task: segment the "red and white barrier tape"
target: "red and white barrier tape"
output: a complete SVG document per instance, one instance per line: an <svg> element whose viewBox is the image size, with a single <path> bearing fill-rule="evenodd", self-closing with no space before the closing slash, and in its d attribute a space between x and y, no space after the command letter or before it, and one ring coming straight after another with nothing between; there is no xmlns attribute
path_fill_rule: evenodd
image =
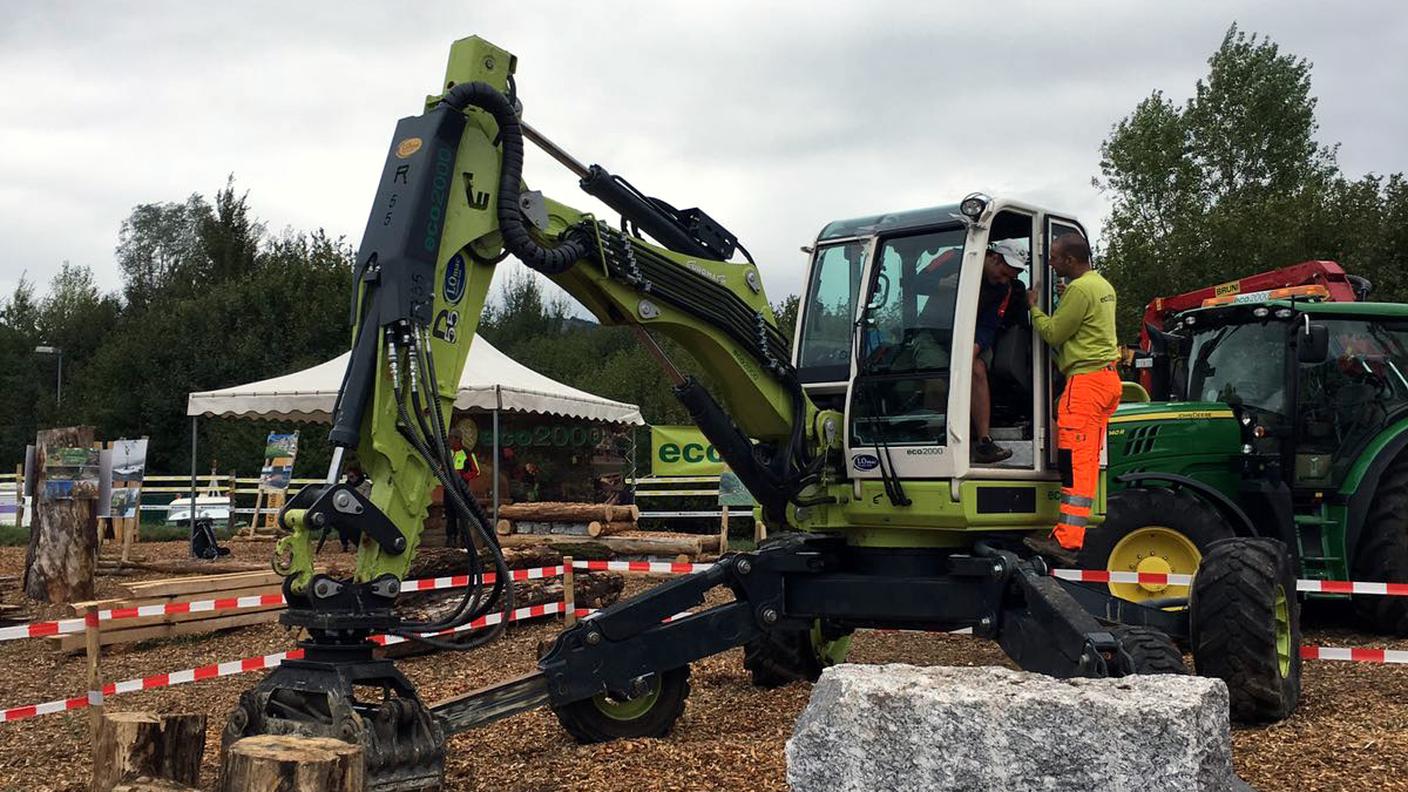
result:
<svg viewBox="0 0 1408 792"><path fill-rule="evenodd" d="M102 691L92 691L83 696L0 710L0 722L10 722L52 713L82 709L102 702L105 696L171 686L277 667L286 659L296 659L303 656L302 649L203 666L170 673L153 675L105 685Z"/></svg>
<svg viewBox="0 0 1408 792"><path fill-rule="evenodd" d="M1398 650L1374 648L1301 646L1301 658L1311 660L1344 661L1386 664L1408 664L1408 650Z"/></svg>
<svg viewBox="0 0 1408 792"><path fill-rule="evenodd" d="M521 621L526 619L561 613L565 611L565 602L558 601L516 609L509 615L509 621ZM458 627L429 633L419 633L423 637L438 637L472 631L503 622L503 614L495 612ZM408 642L411 638L389 635L375 635L369 639L380 645L385 646Z"/></svg>
<svg viewBox="0 0 1408 792"><path fill-rule="evenodd" d="M286 605L282 593L274 592L265 594L99 610L98 617L100 621L114 621L133 618ZM83 617L53 621L32 623L0 628L0 642L13 640L79 633L86 629ZM464 587L469 585L469 575L460 575L403 581L401 592L420 592ZM562 565L535 568L512 570L511 579L518 581L556 577L565 573ZM493 573L485 574L485 585L492 585L496 578Z"/></svg>
<svg viewBox="0 0 1408 792"><path fill-rule="evenodd" d="M1050 573L1057 578L1079 582L1102 583L1119 583L1188 586L1192 585L1192 575L1172 573L1143 573L1100 570L1054 569Z"/></svg>
<svg viewBox="0 0 1408 792"><path fill-rule="evenodd" d="M573 568L594 571L644 572L674 574L689 574L695 572L703 571L712 567L713 563L693 563L626 561L573 560Z"/></svg>
<svg viewBox="0 0 1408 792"><path fill-rule="evenodd" d="M101 691L92 691L82 696L0 710L0 723L20 720L42 715L87 708L96 704L101 704L106 696L165 687L278 667L286 659L300 659L304 650L296 649L290 651L226 662L107 684ZM554 602L517 609L509 616L510 622L564 612L564 602ZM500 623L503 619L502 613L494 613L458 628L426 635L443 635L474 630ZM371 637L377 644L386 645L406 642L411 639L396 636L379 635Z"/></svg>
<svg viewBox="0 0 1408 792"><path fill-rule="evenodd" d="M1080 582L1166 585L1171 586L1191 586L1193 575L1170 573L1147 573L1099 570L1053 569L1052 575L1062 579ZM1345 594L1388 596L1408 596L1408 583L1397 583L1299 579L1296 586L1297 591L1307 593Z"/></svg>

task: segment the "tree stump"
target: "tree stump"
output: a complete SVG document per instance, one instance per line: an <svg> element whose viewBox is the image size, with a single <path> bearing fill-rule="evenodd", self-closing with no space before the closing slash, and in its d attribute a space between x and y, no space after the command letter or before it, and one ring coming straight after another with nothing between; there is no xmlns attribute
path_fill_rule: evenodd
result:
<svg viewBox="0 0 1408 792"><path fill-rule="evenodd" d="M196 788L169 780L149 777L141 777L132 781L122 783L113 788L112 792L201 792Z"/></svg>
<svg viewBox="0 0 1408 792"><path fill-rule="evenodd" d="M218 790L224 792L362 792L365 785L364 765L361 746L330 738L299 737L286 735L259 735L241 739L230 746L223 757Z"/></svg>
<svg viewBox="0 0 1408 792"><path fill-rule="evenodd" d="M49 498L45 495L46 482L45 459L51 449L92 447L94 435L93 427L72 427L38 431L35 460L37 465L33 519L26 559L24 587L26 596L34 600L63 603L94 599L94 581L98 550L98 539L95 500L85 497L67 499Z"/></svg>
<svg viewBox="0 0 1408 792"><path fill-rule="evenodd" d="M92 785L93 792L108 792L121 783L144 777L163 779L189 785L198 784L205 743L206 717L204 713L158 714L147 712L105 712L100 722L96 744Z"/></svg>

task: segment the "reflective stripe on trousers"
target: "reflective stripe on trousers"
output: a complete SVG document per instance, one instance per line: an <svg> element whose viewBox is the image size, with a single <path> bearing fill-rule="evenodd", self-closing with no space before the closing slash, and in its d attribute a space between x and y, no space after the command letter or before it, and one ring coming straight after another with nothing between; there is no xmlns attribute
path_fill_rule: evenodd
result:
<svg viewBox="0 0 1408 792"><path fill-rule="evenodd" d="M1120 379L1113 369L1102 370L1075 375L1069 378L1058 405L1058 446L1062 467L1063 484L1059 507L1060 516L1052 533L1062 546L1073 551L1081 549L1097 491L1099 479L1099 461L1109 419L1118 405L1121 391Z"/></svg>

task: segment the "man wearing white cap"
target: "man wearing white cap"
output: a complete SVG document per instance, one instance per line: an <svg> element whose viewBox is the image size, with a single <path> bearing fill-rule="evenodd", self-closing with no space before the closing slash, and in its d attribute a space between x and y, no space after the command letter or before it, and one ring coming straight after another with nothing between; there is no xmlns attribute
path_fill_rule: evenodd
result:
<svg viewBox="0 0 1408 792"><path fill-rule="evenodd" d="M1014 300L1013 293L1021 291L1016 278L1027 269L1027 253L1011 240L990 244L985 257L977 309L972 380L971 416L976 440L970 456L974 463L993 464L1009 458L1013 452L997 445L990 436L991 402L988 373L998 335L1008 311L1014 302L1020 304L1020 297Z"/></svg>

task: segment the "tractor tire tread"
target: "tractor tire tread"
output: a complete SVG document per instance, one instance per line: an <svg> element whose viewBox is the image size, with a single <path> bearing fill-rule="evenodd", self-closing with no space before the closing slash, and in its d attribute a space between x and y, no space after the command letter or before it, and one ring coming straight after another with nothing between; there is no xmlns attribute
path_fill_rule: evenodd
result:
<svg viewBox="0 0 1408 792"><path fill-rule="evenodd" d="M1299 699L1300 675L1298 603L1288 557L1280 541L1238 537L1221 540L1211 545L1193 584L1191 595L1191 636L1196 668L1200 675L1222 678L1228 685L1232 719L1241 723L1264 723L1282 719L1293 711ZM1286 599L1292 629L1290 673L1282 677L1278 666L1274 592L1279 583Z"/></svg>
<svg viewBox="0 0 1408 792"><path fill-rule="evenodd" d="M1408 581L1408 453L1404 453L1392 463L1380 481L1369 513L1366 517L1358 547L1353 549L1350 570L1353 581L1400 582ZM1393 636L1408 637L1408 597L1366 596L1352 599L1358 620L1368 629Z"/></svg>

